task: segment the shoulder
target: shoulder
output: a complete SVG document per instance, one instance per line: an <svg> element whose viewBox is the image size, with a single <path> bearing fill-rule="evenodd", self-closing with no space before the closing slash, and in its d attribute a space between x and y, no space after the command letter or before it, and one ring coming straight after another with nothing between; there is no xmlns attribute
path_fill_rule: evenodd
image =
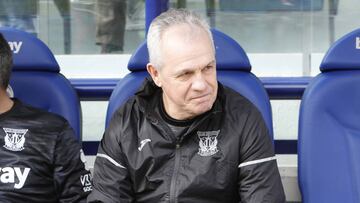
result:
<svg viewBox="0 0 360 203"><path fill-rule="evenodd" d="M138 105L134 96L130 98L125 102L125 103L118 107L116 111L113 114L111 119L110 124L114 122L116 123L121 122L125 119L127 119L130 117L128 116L133 116L138 113L139 109L139 105Z"/></svg>
<svg viewBox="0 0 360 203"><path fill-rule="evenodd" d="M114 139L118 140L125 130L126 129L130 129L131 131L131 126L137 126L133 123L138 121L139 120L140 108L135 98L136 97L132 97L129 99L123 104L119 107L117 109L113 114L105 132L105 134L109 134L107 136L113 137Z"/></svg>
<svg viewBox="0 0 360 203"><path fill-rule="evenodd" d="M48 112L42 109L38 108L19 102L15 103L17 104L14 114L15 119L27 123L33 127L43 127L49 129L62 130L68 123L66 119L59 115L51 112Z"/></svg>
<svg viewBox="0 0 360 203"><path fill-rule="evenodd" d="M223 106L226 112L230 113L241 114L257 114L261 115L258 109L251 101L241 94L230 88L225 86L221 86L222 90L220 92L222 100Z"/></svg>

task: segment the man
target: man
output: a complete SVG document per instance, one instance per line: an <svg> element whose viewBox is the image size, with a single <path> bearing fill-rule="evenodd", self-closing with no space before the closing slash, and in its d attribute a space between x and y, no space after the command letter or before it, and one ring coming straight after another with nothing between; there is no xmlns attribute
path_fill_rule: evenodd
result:
<svg viewBox="0 0 360 203"><path fill-rule="evenodd" d="M84 162L84 156L80 147L74 136L74 132L64 118L26 105L16 99L10 99L6 91L9 81L12 63L12 54L8 44L0 33L0 158L0 202L14 202L18 203L27 202L47 203L52 202L86 202L86 197L92 188L89 171L85 169Z"/></svg>
<svg viewBox="0 0 360 203"><path fill-rule="evenodd" d="M124 38L125 32L126 18L127 2L124 0L96 0L96 13L97 11L96 20L96 44L101 46L101 53L113 53L122 52L124 47Z"/></svg>
<svg viewBox="0 0 360 203"><path fill-rule="evenodd" d="M256 203L265 202L285 202L284 194L268 130L258 110L244 97L217 82L216 71L215 51L211 33L206 22L195 14L185 10L170 10L157 17L151 24L147 38L150 61L146 67L152 79L147 79L140 90L115 113L105 133L100 145L94 168L94 189L88 198L88 202L195 202L213 203L248 202Z"/></svg>
<svg viewBox="0 0 360 203"><path fill-rule="evenodd" d="M38 4L38 0L25 0L27 1L19 0L2 0L0 3L0 27L11 27L31 33L36 35L37 33L34 22L37 18Z"/></svg>

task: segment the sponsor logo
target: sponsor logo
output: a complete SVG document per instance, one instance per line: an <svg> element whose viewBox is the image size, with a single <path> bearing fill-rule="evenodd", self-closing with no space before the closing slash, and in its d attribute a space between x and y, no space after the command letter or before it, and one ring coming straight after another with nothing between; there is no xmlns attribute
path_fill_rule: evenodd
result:
<svg viewBox="0 0 360 203"><path fill-rule="evenodd" d="M3 128L3 129L6 134L4 140L5 143L4 148L5 148L11 151L21 151L24 149L25 137L26 132L27 134L28 129L17 129L7 128Z"/></svg>
<svg viewBox="0 0 360 203"><path fill-rule="evenodd" d="M149 139L145 139L140 142L140 146L138 148L139 151L143 151L142 150L146 143L151 142L151 140Z"/></svg>
<svg viewBox="0 0 360 203"><path fill-rule="evenodd" d="M23 43L22 41L11 41L11 42L9 41L8 43L10 47L10 48L13 52L15 54L19 53Z"/></svg>
<svg viewBox="0 0 360 203"><path fill-rule="evenodd" d="M21 189L26 181L28 175L30 171L30 168L24 168L23 170L19 167L2 167L4 168L0 168L0 183L7 184L14 184L14 188L17 189Z"/></svg>
<svg viewBox="0 0 360 203"><path fill-rule="evenodd" d="M92 177L90 173L88 174L82 175L80 178L81 183L83 187L83 191L85 192L89 192L92 191L92 185L91 180L92 182Z"/></svg>
<svg viewBox="0 0 360 203"><path fill-rule="evenodd" d="M217 146L218 140L217 142L217 137L220 131L221 130L216 131L202 131L204 132L198 131L197 134L199 138L199 149L198 154L201 156L211 156L218 152Z"/></svg>
<svg viewBox="0 0 360 203"><path fill-rule="evenodd" d="M356 49L360 49L360 37L356 37Z"/></svg>

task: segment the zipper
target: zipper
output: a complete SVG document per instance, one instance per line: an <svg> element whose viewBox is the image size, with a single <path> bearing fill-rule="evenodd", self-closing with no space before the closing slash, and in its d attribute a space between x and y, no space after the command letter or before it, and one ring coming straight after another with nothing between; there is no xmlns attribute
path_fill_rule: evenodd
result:
<svg viewBox="0 0 360 203"><path fill-rule="evenodd" d="M214 115L220 111L214 111L209 114L205 115L205 116L195 123L193 123L185 134L178 139L177 139L175 147L175 160L173 174L171 178L170 189L170 203L177 203L178 201L176 195L177 197L176 191L177 193L177 184L176 184L178 177L180 163L181 157L181 144L185 137L192 133L200 124L211 116ZM165 130L166 129L169 128L166 124ZM170 129L171 133L173 132Z"/></svg>
<svg viewBox="0 0 360 203"><path fill-rule="evenodd" d="M170 203L177 203L176 194L176 183L178 175L180 162L181 153L180 148L181 147L179 142L176 142L175 157L175 161L173 173L171 180L170 187Z"/></svg>
<svg viewBox="0 0 360 203"><path fill-rule="evenodd" d="M151 123L156 126L161 130L163 131L163 134L168 135L173 135L169 138L174 140L176 144L175 145L175 160L173 173L171 178L170 187L170 193L169 195L170 203L176 203L178 202L176 196L176 183L178 175L180 162L181 152L180 154L181 141L178 139L174 139L176 137L170 128L170 127L162 122L153 122L155 123Z"/></svg>

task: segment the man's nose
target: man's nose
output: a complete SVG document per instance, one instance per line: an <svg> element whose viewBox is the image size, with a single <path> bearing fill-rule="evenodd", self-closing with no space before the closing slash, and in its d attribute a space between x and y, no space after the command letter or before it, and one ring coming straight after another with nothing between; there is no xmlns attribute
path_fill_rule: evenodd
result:
<svg viewBox="0 0 360 203"><path fill-rule="evenodd" d="M200 91L202 91L206 89L206 82L205 78L201 72L200 73L196 73L194 78L192 82L192 86L193 90Z"/></svg>

